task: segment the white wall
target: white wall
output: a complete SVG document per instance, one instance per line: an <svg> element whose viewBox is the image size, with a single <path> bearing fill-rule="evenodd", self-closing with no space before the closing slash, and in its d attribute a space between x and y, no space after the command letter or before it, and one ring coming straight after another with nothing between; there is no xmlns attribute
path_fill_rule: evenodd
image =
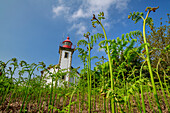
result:
<svg viewBox="0 0 170 113"><path fill-rule="evenodd" d="M60 68L62 69L66 69L70 68L71 64L71 51L62 50L61 52L62 58L61 56ZM68 54L68 58L64 58L65 54L66 51Z"/></svg>
<svg viewBox="0 0 170 113"><path fill-rule="evenodd" d="M61 50L61 54L60 52L61 57L61 61L59 61L60 63L60 68L63 69L68 69L63 71L65 72L69 71L70 72L72 56L72 52L70 51L65 50ZM65 81L66 81L70 82L75 83L75 76L74 78L72 77L69 78L69 72L65 77ZM46 73L48 72L45 72L44 75L47 74L45 75L49 78L45 80L47 80L47 84L51 83L52 82L52 78L48 77L50 75ZM52 68L48 71L54 74L58 72L58 69L55 69L55 70ZM65 56L65 52L69 53L68 54L68 58L64 58ZM57 84L59 86L63 85L59 80ZM76 81L78 81L78 78L80 77L76 78ZM78 76L79 76L78 72L77 75ZM54 81L53 84L55 85Z"/></svg>

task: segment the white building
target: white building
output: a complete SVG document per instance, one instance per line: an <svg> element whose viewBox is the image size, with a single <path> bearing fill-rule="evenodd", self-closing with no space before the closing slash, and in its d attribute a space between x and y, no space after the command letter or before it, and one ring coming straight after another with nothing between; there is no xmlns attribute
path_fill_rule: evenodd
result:
<svg viewBox="0 0 170 113"><path fill-rule="evenodd" d="M74 52L75 48L76 47L72 48L72 43L69 39L69 38L68 36L66 40L62 42L62 46L59 46L59 52L60 56L59 60L59 64L58 64L53 67L48 67L48 73L47 71L43 71L43 75L47 76L49 78L45 80L47 80L47 83L52 83L52 78L49 76L54 74L56 77L58 73L59 76L61 76L59 74L63 74L65 73L64 77L63 75L62 78L60 77L60 81L59 79L57 85L60 86L64 84L62 84L63 82L61 81L67 81L69 85L69 83L75 83L75 81L78 81L79 76L80 76L78 72L77 73L77 70L75 74L77 75L77 77L73 76L72 75L73 70L72 72L73 67L71 66L72 60L72 56ZM55 83L54 81L53 83ZM62 72L64 73L61 73ZM67 72L69 73L66 73Z"/></svg>

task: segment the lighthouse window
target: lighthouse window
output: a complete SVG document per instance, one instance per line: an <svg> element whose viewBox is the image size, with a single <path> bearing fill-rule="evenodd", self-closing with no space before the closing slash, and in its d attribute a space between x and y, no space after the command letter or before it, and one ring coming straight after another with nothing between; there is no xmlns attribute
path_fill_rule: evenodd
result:
<svg viewBox="0 0 170 113"><path fill-rule="evenodd" d="M72 44L69 42L64 42L63 45L67 45L70 46Z"/></svg>
<svg viewBox="0 0 170 113"><path fill-rule="evenodd" d="M68 58L68 54L69 53L65 52L64 58Z"/></svg>
<svg viewBox="0 0 170 113"><path fill-rule="evenodd" d="M61 77L63 78L62 79L64 80L65 79L65 75Z"/></svg>

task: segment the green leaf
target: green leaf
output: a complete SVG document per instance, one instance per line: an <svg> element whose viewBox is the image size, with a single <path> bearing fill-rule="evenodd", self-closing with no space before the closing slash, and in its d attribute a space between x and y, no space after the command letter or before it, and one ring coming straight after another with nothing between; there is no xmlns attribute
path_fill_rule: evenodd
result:
<svg viewBox="0 0 170 113"><path fill-rule="evenodd" d="M77 44L77 46L82 45L86 46L88 43L86 40L79 40Z"/></svg>
<svg viewBox="0 0 170 113"><path fill-rule="evenodd" d="M106 41L107 40L103 40L98 44L101 48L101 46L105 45Z"/></svg>

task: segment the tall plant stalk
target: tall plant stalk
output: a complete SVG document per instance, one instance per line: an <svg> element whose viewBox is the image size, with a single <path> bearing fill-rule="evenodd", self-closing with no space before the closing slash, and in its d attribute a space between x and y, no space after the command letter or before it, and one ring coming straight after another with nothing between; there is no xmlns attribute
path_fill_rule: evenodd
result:
<svg viewBox="0 0 170 113"><path fill-rule="evenodd" d="M164 99L166 106L168 108L169 112L170 110L167 99L165 93L162 82L159 75L158 70L158 66L160 63L160 59L159 59L156 70L156 73L158 77L161 88L161 90L163 94Z"/></svg>
<svg viewBox="0 0 170 113"><path fill-rule="evenodd" d="M130 18L132 17L132 20L134 20L136 24L141 18L143 21L143 38L145 46L146 54L146 58L149 70L149 74L150 74L151 81L153 88L153 92L157 105L159 112L162 113L162 112L159 101L158 96L155 85L153 74L151 65L149 52L148 45L146 39L146 33L145 28L147 23L151 28L152 30L153 22L152 24L152 19L148 17L150 12L152 11L154 12L160 7L153 7L155 8L147 7L145 11L149 10L148 11L147 14L145 18L143 18L143 13L138 13L140 12L134 13L132 15L132 13L127 17Z"/></svg>
<svg viewBox="0 0 170 113"><path fill-rule="evenodd" d="M109 61L109 66L110 74L111 78L110 76L111 84L111 90L114 90L113 74L112 63L112 61L110 55L110 50L107 42L106 44L108 57ZM106 42L108 40L107 37L106 32L101 22L102 21L100 21L96 18L94 14L93 13L93 17L92 21L95 20L97 20L93 23L92 23L94 28L95 27L97 26L94 26L94 23L100 24L100 25L102 28ZM114 98L115 97L111 98L111 108L112 106L111 110L112 108L112 113L116 112L115 111L115 103ZM103 20L104 18L103 15L104 17L104 15L103 11L100 15L102 17L103 17Z"/></svg>
<svg viewBox="0 0 170 113"><path fill-rule="evenodd" d="M85 35L84 33L84 37L88 39L88 41L84 40L79 40L79 42L77 44L78 46L84 44L86 46L87 45L88 56L87 57L87 75L88 89L88 112L90 113L91 111L91 50L93 47L93 43L95 42L96 44L96 40L100 38L98 37L101 37L101 34L97 34L97 36L95 35L90 37L89 38L90 34L88 31ZM78 48L81 52L83 50L79 48Z"/></svg>
<svg viewBox="0 0 170 113"><path fill-rule="evenodd" d="M88 58L88 112L91 113L91 63L90 52L90 47L91 49L90 44L91 43L88 43L88 53L89 53ZM88 37L88 42L89 42L89 39Z"/></svg>
<svg viewBox="0 0 170 113"><path fill-rule="evenodd" d="M162 113L161 107L159 101L158 96L155 85L153 74L151 65L150 61L150 57L148 47L148 45L146 44L145 46L146 52L147 62L148 66L151 79L151 81L153 88L153 93L156 100L157 105L160 113ZM143 33L144 43L147 43L147 41L146 40L146 34L144 33L146 33L145 29L146 23L146 19L147 19L150 12L150 9L147 14L145 19L143 18L142 17L143 21Z"/></svg>
<svg viewBox="0 0 170 113"><path fill-rule="evenodd" d="M141 93L142 103L142 108L144 113L146 113L145 105L144 100L143 87L143 83L141 83L140 86ZM142 78L142 69L145 62L145 60L141 67L140 72L140 82Z"/></svg>

